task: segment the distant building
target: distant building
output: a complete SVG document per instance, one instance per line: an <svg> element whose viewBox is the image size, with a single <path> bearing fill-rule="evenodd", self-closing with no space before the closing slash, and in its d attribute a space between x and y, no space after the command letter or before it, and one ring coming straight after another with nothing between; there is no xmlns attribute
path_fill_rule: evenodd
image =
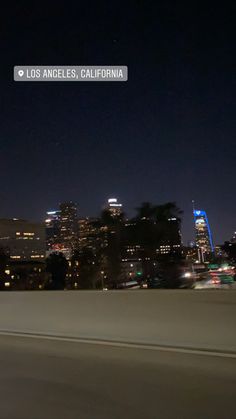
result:
<svg viewBox="0 0 236 419"><path fill-rule="evenodd" d="M183 254L188 262L191 263L198 263L199 261L198 254L198 250L196 246L192 246L193 245L189 246L185 246L183 249Z"/></svg>
<svg viewBox="0 0 236 419"><path fill-rule="evenodd" d="M70 259L73 253L74 249L76 249L78 245L78 229L79 225L78 223L77 206L74 202L68 201L70 202L64 202L59 205L59 210L47 211L45 222L47 256L51 253L55 252L59 252L63 253L66 258Z"/></svg>
<svg viewBox="0 0 236 419"><path fill-rule="evenodd" d="M181 234L180 225L181 224L179 219L175 217L173 217L168 219L168 223L164 237L160 246L156 250L158 255L165 255L170 254L174 256L175 255L180 255L182 251L182 238Z"/></svg>
<svg viewBox="0 0 236 419"><path fill-rule="evenodd" d="M143 272L143 268L142 261L141 259L136 259L130 258L128 259L126 258L121 260L121 268L120 279L124 282L131 281L129 280L137 279L142 276Z"/></svg>
<svg viewBox="0 0 236 419"><path fill-rule="evenodd" d="M6 268L5 273L5 279L3 284L1 288L7 290L40 290L44 289L46 284L48 283L51 278L51 274L46 271L46 265L45 261L34 261L36 260L27 261L11 260Z"/></svg>
<svg viewBox="0 0 236 419"><path fill-rule="evenodd" d="M78 217L77 206L74 202L68 201L70 202L64 202L60 204L60 218L59 229L60 245L58 250L62 251L68 259L72 255L73 251L78 245Z"/></svg>
<svg viewBox="0 0 236 419"><path fill-rule="evenodd" d="M204 261L208 259L209 257L214 251L212 236L206 212L202 210L194 210L193 214L194 214L195 233L195 237L196 245L199 251L199 261Z"/></svg>
<svg viewBox="0 0 236 419"><path fill-rule="evenodd" d="M78 230L78 222L77 205L74 203L70 201L71 202L65 202L60 204L60 236L62 241L67 242L73 241L77 236Z"/></svg>
<svg viewBox="0 0 236 419"><path fill-rule="evenodd" d="M46 248L45 243L45 232L44 225L39 223L35 223L24 220L13 218L15 219L0 219L0 247L10 256L10 260L23 261L39 261L45 259L45 252Z"/></svg>
<svg viewBox="0 0 236 419"><path fill-rule="evenodd" d="M227 255L228 259L233 263L235 264L236 262L236 230L233 234L232 238L228 241L225 241L223 246L221 246L222 251L224 256Z"/></svg>
<svg viewBox="0 0 236 419"><path fill-rule="evenodd" d="M58 210L54 210L52 211L47 211L46 216L45 222L46 236L46 250L49 251L53 249L53 247L59 243L60 231L60 211Z"/></svg>
<svg viewBox="0 0 236 419"><path fill-rule="evenodd" d="M232 243L236 243L236 231L235 231L232 237L231 242Z"/></svg>
<svg viewBox="0 0 236 419"><path fill-rule="evenodd" d="M215 257L225 259L223 258L227 258L227 256L226 252L222 249L222 245L215 245L214 248L214 253Z"/></svg>
<svg viewBox="0 0 236 419"><path fill-rule="evenodd" d="M79 251L83 251L84 248L89 249L94 253L92 254L96 254L98 250L101 246L101 239L100 228L101 228L100 224L99 219L95 218L89 218L87 217L83 219L79 219Z"/></svg>
<svg viewBox="0 0 236 419"><path fill-rule="evenodd" d="M110 213L112 216L113 217L119 217L121 215L122 211L122 204L118 202L118 199L116 198L110 198L109 200L108 198L107 208Z"/></svg>

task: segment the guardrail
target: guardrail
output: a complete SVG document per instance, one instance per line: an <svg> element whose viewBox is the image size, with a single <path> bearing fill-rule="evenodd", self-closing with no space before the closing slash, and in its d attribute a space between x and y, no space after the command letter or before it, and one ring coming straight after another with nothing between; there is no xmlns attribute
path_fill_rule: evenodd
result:
<svg viewBox="0 0 236 419"><path fill-rule="evenodd" d="M31 333L44 335L126 342L142 344L163 345L209 350L230 351L236 352L236 335L235 330L236 308L236 290L224 291L220 290L208 291L176 290L177 291L153 290L128 291L84 291L0 292L0 331Z"/></svg>

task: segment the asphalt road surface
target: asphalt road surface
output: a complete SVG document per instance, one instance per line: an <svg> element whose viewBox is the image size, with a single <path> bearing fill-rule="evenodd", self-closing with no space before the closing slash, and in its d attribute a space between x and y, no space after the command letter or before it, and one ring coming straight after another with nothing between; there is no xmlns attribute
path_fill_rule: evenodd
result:
<svg viewBox="0 0 236 419"><path fill-rule="evenodd" d="M236 359L212 356L156 351L145 349L123 348L99 345L38 339L27 337L0 336L0 419L7 419L155 419L236 419Z"/></svg>

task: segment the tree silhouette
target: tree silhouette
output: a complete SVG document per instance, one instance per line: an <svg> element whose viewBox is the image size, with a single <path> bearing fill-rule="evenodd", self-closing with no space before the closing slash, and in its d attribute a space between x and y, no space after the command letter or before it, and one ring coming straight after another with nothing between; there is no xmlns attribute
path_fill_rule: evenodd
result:
<svg viewBox="0 0 236 419"><path fill-rule="evenodd" d="M136 209L137 213L136 218L138 220L142 220L146 219L148 220L152 220L155 218L156 210L156 206L155 206L149 202L143 202L140 207L137 207Z"/></svg>
<svg viewBox="0 0 236 419"><path fill-rule="evenodd" d="M82 251L77 253L77 259L79 263L79 288L82 289L96 289L100 278L100 255L96 254L94 254L92 250L89 248L84 247Z"/></svg>
<svg viewBox="0 0 236 419"><path fill-rule="evenodd" d="M51 273L51 278L46 285L45 289L56 290L61 290L65 288L65 282L66 274L68 270L68 262L65 257L62 253L52 253L46 260L46 271L50 273Z"/></svg>
<svg viewBox="0 0 236 419"><path fill-rule="evenodd" d="M101 212L101 232L102 236L103 248L101 254L101 269L106 272L106 279L104 285L110 288L116 288L120 280L121 266L121 245L122 247L121 238L124 220L124 213L117 214L116 216L112 215L109 210L106 209Z"/></svg>
<svg viewBox="0 0 236 419"><path fill-rule="evenodd" d="M176 287L178 282L176 279L180 277L179 270L181 255L180 247L174 247L171 245L180 243L180 228L182 211L178 207L175 202L170 202L160 205L154 205L149 202L144 202L137 209L137 214L129 229L128 240L134 245L139 243L142 249L141 256L144 276L151 277L160 274L164 279L164 283L169 287ZM169 245L169 252L165 254L157 253L161 245ZM152 261L156 261L155 265Z"/></svg>

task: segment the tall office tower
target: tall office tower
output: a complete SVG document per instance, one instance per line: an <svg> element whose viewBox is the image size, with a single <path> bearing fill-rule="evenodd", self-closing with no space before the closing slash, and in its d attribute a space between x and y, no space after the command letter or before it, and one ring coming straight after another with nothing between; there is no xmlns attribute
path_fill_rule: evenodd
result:
<svg viewBox="0 0 236 419"><path fill-rule="evenodd" d="M158 255L159 254L164 255L164 254L179 255L182 253L182 246L181 225L181 220L175 217L173 217L168 219L168 225L166 226L166 230L162 242L156 251Z"/></svg>
<svg viewBox="0 0 236 419"><path fill-rule="evenodd" d="M195 210L194 208L193 215L194 213L195 233L196 245L199 250L199 260L202 261L206 261L207 259L214 251L212 236L207 216L206 212L202 210Z"/></svg>
<svg viewBox="0 0 236 419"><path fill-rule="evenodd" d="M44 260L45 256L45 229L43 224L37 223L33 223L25 220L15 219L0 219L0 247L4 249L7 254L9 255L11 260L22 261L40 261Z"/></svg>
<svg viewBox="0 0 236 419"><path fill-rule="evenodd" d="M60 211L58 210L54 210L52 211L47 211L46 216L45 222L46 238L46 250L48 251L53 250L55 246L59 243L60 229Z"/></svg>
<svg viewBox="0 0 236 419"><path fill-rule="evenodd" d="M107 208L111 215L115 218L120 216L122 212L122 204L118 202L117 198L110 198L109 200L108 198Z"/></svg>
<svg viewBox="0 0 236 419"><path fill-rule="evenodd" d="M61 250L67 253L67 257L69 257L69 253L73 254L72 253L73 249L77 248L78 240L78 224L77 205L71 201L69 202L65 202L60 204L60 222L59 226L60 232L60 241L62 248Z"/></svg>
<svg viewBox="0 0 236 419"><path fill-rule="evenodd" d="M94 254L96 254L98 250L101 246L100 220L96 218L87 218L89 217L82 219L79 220L79 249L81 252L85 249L89 249Z"/></svg>

